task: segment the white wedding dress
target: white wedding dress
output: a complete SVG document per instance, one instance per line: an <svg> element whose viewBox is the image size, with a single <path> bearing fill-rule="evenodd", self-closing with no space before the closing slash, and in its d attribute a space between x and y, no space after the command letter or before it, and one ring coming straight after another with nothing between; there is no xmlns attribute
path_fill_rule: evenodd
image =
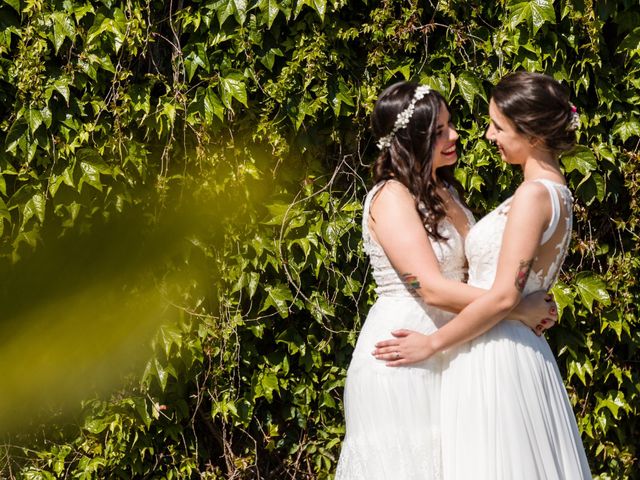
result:
<svg viewBox="0 0 640 480"><path fill-rule="evenodd" d="M347 374L344 397L346 432L336 473L335 480L433 480L442 478L441 463L440 429L441 401L441 374L445 356L437 355L426 361L407 367L390 368L372 356L376 341L392 338L391 331L404 328L427 334L433 332L452 318L452 314L427 305L404 284L390 263L381 246L372 239L368 226L370 203L383 183L379 183L371 190L365 200L363 212L363 238L365 250L370 256L378 299L372 307L361 330ZM445 219L439 224L439 230L448 240L430 241L445 277L461 281L466 273L463 240L450 222ZM469 211L463 207L470 223L474 221Z"/></svg>
<svg viewBox="0 0 640 480"><path fill-rule="evenodd" d="M450 352L449 363L443 374L442 393L442 435L443 479L448 480L580 480L592 478L573 412L554 357L544 337L538 337L526 326L518 321L504 320L486 333ZM540 250L547 256L537 258L524 290L524 294L549 288L555 279L566 254L571 230L572 197L564 185L539 180L547 189L552 199L553 211L552 220L542 239L543 246L547 241L556 248ZM466 237L465 247L469 265L469 284L489 290L494 280L511 198L474 225ZM400 475L391 478L406 478Z"/></svg>

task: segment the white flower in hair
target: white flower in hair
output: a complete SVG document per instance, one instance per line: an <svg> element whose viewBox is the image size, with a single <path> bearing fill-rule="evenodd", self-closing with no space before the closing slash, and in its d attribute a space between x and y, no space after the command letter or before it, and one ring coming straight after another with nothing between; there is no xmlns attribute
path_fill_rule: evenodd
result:
<svg viewBox="0 0 640 480"><path fill-rule="evenodd" d="M430 87L425 85L419 85L415 91L412 99L408 106L403 111L398 114L392 130L389 134L379 139L377 145L380 150L390 147L392 141L397 131L407 126L414 112L416 103L431 91Z"/></svg>

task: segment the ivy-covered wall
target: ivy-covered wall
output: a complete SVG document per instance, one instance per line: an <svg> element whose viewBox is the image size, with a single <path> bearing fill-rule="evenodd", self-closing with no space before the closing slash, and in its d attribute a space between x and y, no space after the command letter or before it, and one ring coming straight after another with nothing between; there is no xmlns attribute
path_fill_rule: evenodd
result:
<svg viewBox="0 0 640 480"><path fill-rule="evenodd" d="M554 292L561 308L561 322L547 334L562 371L594 473L601 479L640 479L638 416L640 393L638 309L640 161L640 7L636 0L440 0L5 0L0 3L0 228L0 252L7 272L35 271L19 284L27 289L39 272L32 259L69 237L83 247L69 251L65 261L76 265L75 289L83 282L84 251L102 251L91 244L119 218L153 247L131 257L111 255L97 274L134 264L142 277L151 278L179 319L160 328L144 373L134 374L112 394L87 392L81 413L61 415L54 405L5 435L0 468L6 478L146 478L331 479L344 431L341 400L345 372L359 328L373 297L367 262L360 245L360 202L370 183L369 169L376 153L367 123L378 92L394 81L410 78L430 85L451 100L463 154L456 173L466 189L468 202L480 216L512 192L519 173L504 166L484 137L490 88L503 74L522 69L548 73L568 86L580 114L579 149L561 160L576 199L572 249ZM11 301L13 289L6 275L2 298ZM131 279L123 292L140 292Z"/></svg>

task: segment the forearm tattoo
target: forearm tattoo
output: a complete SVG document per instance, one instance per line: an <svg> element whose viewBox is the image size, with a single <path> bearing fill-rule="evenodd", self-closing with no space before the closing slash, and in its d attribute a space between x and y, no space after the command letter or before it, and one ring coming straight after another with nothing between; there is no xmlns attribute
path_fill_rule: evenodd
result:
<svg viewBox="0 0 640 480"><path fill-rule="evenodd" d="M401 276L403 281L409 288L414 289L419 289L420 287L420 283L417 277L417 276L414 275L410 273L406 273Z"/></svg>
<svg viewBox="0 0 640 480"><path fill-rule="evenodd" d="M517 273L515 283L516 288L521 292L523 291L530 272L533 264L533 260L524 261L526 260L521 260Z"/></svg>

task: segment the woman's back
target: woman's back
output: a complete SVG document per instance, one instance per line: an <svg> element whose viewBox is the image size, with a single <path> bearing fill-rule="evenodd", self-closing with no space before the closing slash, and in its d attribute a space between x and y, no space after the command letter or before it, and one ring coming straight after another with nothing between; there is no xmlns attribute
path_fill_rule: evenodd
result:
<svg viewBox="0 0 640 480"><path fill-rule="evenodd" d="M566 185L543 179L534 180L547 189L550 201L550 223L543 235L539 249L533 263L523 291L524 295L540 290L548 290L556 278L566 255L572 227L572 196ZM503 234L513 197L509 197L497 208L479 221L470 231L465 244L466 254L469 265L469 283L486 289L491 288L496 272L503 239Z"/></svg>

